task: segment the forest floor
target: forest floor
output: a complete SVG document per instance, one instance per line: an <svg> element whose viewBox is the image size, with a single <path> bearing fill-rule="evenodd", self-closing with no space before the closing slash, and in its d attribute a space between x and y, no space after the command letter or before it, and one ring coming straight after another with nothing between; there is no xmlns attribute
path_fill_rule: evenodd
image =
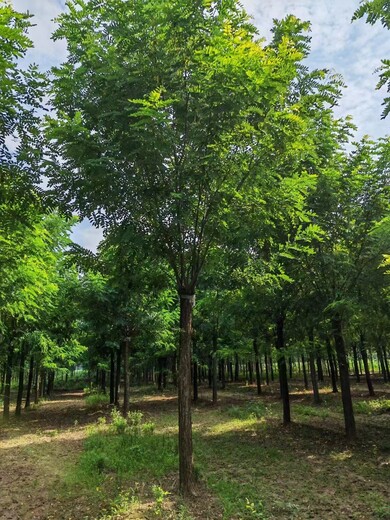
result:
<svg viewBox="0 0 390 520"><path fill-rule="evenodd" d="M81 392L59 392L50 400L6 424L0 422L0 520L113 520L162 518L167 520L312 519L354 519L359 520L390 519L390 386L376 383L376 397L369 398L363 384L352 386L359 440L348 445L343 435L343 420L340 396L322 387L323 405L313 406L311 394L291 381L292 423L288 428L281 425L281 405L276 384L264 388L262 396L257 397L255 387L232 384L220 392L217 406L211 403L209 388L200 388L200 398L193 411L196 495L186 503L177 496L177 402L173 390L160 393L151 388L132 389L131 409L142 411L144 421L155 423L143 433L123 433L111 424L110 409L105 405L89 407Z"/></svg>

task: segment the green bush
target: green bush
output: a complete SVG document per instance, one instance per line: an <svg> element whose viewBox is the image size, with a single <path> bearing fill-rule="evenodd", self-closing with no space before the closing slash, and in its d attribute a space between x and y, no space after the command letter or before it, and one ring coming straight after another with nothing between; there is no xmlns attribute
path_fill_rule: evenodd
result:
<svg viewBox="0 0 390 520"><path fill-rule="evenodd" d="M118 434L126 434L130 435L139 436L145 434L150 434L154 432L155 427L154 423L150 422L142 423L143 415L141 411L136 411L128 412L127 416L123 417L119 410L114 409L111 413L111 432Z"/></svg>

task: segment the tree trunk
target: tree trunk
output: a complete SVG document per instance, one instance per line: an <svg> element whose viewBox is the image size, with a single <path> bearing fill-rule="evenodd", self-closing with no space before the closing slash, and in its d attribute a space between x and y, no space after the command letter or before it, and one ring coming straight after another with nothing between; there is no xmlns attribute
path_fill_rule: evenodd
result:
<svg viewBox="0 0 390 520"><path fill-rule="evenodd" d="M121 362L122 346L121 344L118 350L117 350L116 371L115 393L115 405L118 409L119 407L120 391L121 369Z"/></svg>
<svg viewBox="0 0 390 520"><path fill-rule="evenodd" d="M198 398L198 363L195 361L194 360L193 367L193 398L194 402L197 402Z"/></svg>
<svg viewBox="0 0 390 520"><path fill-rule="evenodd" d="M354 367L355 375L357 383L360 383L360 376L358 364L357 351L356 344L352 342L353 358Z"/></svg>
<svg viewBox="0 0 390 520"><path fill-rule="evenodd" d="M316 360L317 364L318 381L323 382L324 380L323 369L322 364L322 360L320 355L318 355Z"/></svg>
<svg viewBox="0 0 390 520"><path fill-rule="evenodd" d="M389 381L390 379L390 369L388 361L387 353L385 345L382 345L383 357L385 368L386 373L387 377L387 381Z"/></svg>
<svg viewBox="0 0 390 520"><path fill-rule="evenodd" d="M239 354L235 353L235 366L234 377L234 381L237 382L239 381L239 360L238 355Z"/></svg>
<svg viewBox="0 0 390 520"><path fill-rule="evenodd" d="M192 322L194 295L180 294L180 334L179 355L178 388L179 426L179 472L180 492L185 496L192 494L192 477L193 463L191 405L191 356Z"/></svg>
<svg viewBox="0 0 390 520"><path fill-rule="evenodd" d="M253 342L253 346L255 357L255 366L256 374L257 394L261 395L262 391L261 386L261 375L260 370L259 355L259 351L257 337L254 337Z"/></svg>
<svg viewBox="0 0 390 520"><path fill-rule="evenodd" d="M13 346L9 344L6 365L6 373L4 389L3 415L4 419L7 420L9 419L10 399L11 382L12 376L13 351Z"/></svg>
<svg viewBox="0 0 390 520"><path fill-rule="evenodd" d="M23 341L21 345L20 359L19 372L18 389L16 405L15 414L18 417L22 416L21 415L22 403L24 384L24 369L26 353L24 343L23 345Z"/></svg>
<svg viewBox="0 0 390 520"><path fill-rule="evenodd" d="M276 321L276 347L279 352L278 360L279 376L280 387L281 395L283 402L283 422L285 425L291 423L289 396L286 361L284 353L284 316L279 316Z"/></svg>
<svg viewBox="0 0 390 520"><path fill-rule="evenodd" d="M213 384L213 363L212 359L213 359L212 355L209 355L208 362L208 385L210 389L212 388Z"/></svg>
<svg viewBox="0 0 390 520"><path fill-rule="evenodd" d="M305 390L308 390L309 386L308 385L307 370L306 372L305 358L303 353L301 357L302 363L302 368L304 380L304 384Z"/></svg>
<svg viewBox="0 0 390 520"><path fill-rule="evenodd" d="M363 362L366 380L367 385L369 393L370 396L374 396L375 394L373 386L369 369L368 358L367 354L365 338L362 332L360 335L360 349L361 355Z"/></svg>
<svg viewBox="0 0 390 520"><path fill-rule="evenodd" d="M217 343L218 339L216 334L214 334L213 337L213 343L212 364L212 399L213 403L217 403L218 395L217 382L218 378L217 369Z"/></svg>
<svg viewBox="0 0 390 520"><path fill-rule="evenodd" d="M253 374L253 368L252 361L249 361L247 365L248 367L248 374L249 384L252 385L254 381Z"/></svg>
<svg viewBox="0 0 390 520"><path fill-rule="evenodd" d="M310 372L313 392L314 404L320 404L321 400L318 387L317 374L315 364L315 355L314 348L315 350L314 341L314 335L313 330L310 330L308 335L309 343L309 356Z"/></svg>
<svg viewBox="0 0 390 520"><path fill-rule="evenodd" d="M110 404L113 405L115 404L115 354L113 349L111 349L110 352Z"/></svg>
<svg viewBox="0 0 390 520"><path fill-rule="evenodd" d="M356 428L351 394L349 376L348 362L345 349L345 345L342 330L342 322L340 316L335 316L332 321L333 331L335 343L335 347L338 361L341 389L343 407L345 426L346 435L349 440L352 440L356 438Z"/></svg>
<svg viewBox="0 0 390 520"><path fill-rule="evenodd" d="M225 390L226 386L226 382L225 365L225 360L223 359L222 358L220 363L221 371L221 389L224 390Z"/></svg>
<svg viewBox="0 0 390 520"><path fill-rule="evenodd" d="M265 355L265 364L266 380L266 384L268 387L270 383L269 376L269 372L268 357L266 353Z"/></svg>
<svg viewBox="0 0 390 520"><path fill-rule="evenodd" d="M336 393L338 392L337 383L336 372L334 363L334 359L332 353L329 337L326 340L326 346L328 357L331 376L332 388L332 393Z"/></svg>
<svg viewBox="0 0 390 520"><path fill-rule="evenodd" d="M123 415L126 416L129 411L129 403L130 381L129 358L129 354L130 338L126 337L123 343L123 356L124 378L123 401Z"/></svg>
<svg viewBox="0 0 390 520"><path fill-rule="evenodd" d="M29 408L30 407L31 397L31 392L33 380L34 366L34 356L32 355L31 354L29 368L28 380L26 396L25 409Z"/></svg>
<svg viewBox="0 0 390 520"><path fill-rule="evenodd" d="M34 383L35 387L34 400L34 404L38 404L39 400L40 392L39 385L39 381L40 367L38 362L36 363L35 374L35 381Z"/></svg>

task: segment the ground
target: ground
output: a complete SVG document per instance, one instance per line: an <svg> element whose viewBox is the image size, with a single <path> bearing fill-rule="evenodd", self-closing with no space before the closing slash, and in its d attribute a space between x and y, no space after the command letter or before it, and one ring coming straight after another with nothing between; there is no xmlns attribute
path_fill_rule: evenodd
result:
<svg viewBox="0 0 390 520"><path fill-rule="evenodd" d="M109 520L161 518L168 519L228 520L243 519L348 519L365 520L390 518L390 387L377 383L377 395L370 399L363 384L353 387L359 440L348 445L343 434L342 413L339 395L332 394L329 388L321 388L323 405L314 407L310 392L305 392L297 382L291 382L293 423L285 428L281 423L281 408L276 383L264 389L263 395L258 397L254 387L235 384L219 394L218 405L211 404L209 388L201 388L199 402L194 406L195 496L185 502L177 496L176 398L172 389L161 394L151 388L133 389L131 409L143 412L143 422L154 423L144 433L124 433L112 424L108 405L96 403L91 407L80 392L57 392L52 399L23 414L22 419L0 424L0 520Z"/></svg>

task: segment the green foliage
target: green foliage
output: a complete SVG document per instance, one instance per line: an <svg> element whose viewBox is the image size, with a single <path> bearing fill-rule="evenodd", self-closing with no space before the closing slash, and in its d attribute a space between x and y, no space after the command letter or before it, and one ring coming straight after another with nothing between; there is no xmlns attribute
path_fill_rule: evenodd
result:
<svg viewBox="0 0 390 520"><path fill-rule="evenodd" d="M118 410L114 409L111 413L111 429L114 433L121 434L127 434L132 436L136 436L147 435L153 434L155 426L153 422L143 422L143 413L139 411L130 411L125 418Z"/></svg>
<svg viewBox="0 0 390 520"><path fill-rule="evenodd" d="M91 408L95 408L100 407L109 403L109 396L105 394L101 393L93 393L91 394L86 396L85 399L86 405Z"/></svg>
<svg viewBox="0 0 390 520"><path fill-rule="evenodd" d="M367 401L360 401L356 403L355 408L357 413L369 415L376 414L384 414L390 412L390 399L383 398L379 399L374 399Z"/></svg>
<svg viewBox="0 0 390 520"><path fill-rule="evenodd" d="M165 491L159 486L156 485L152 486L152 492L154 497L155 503L154 512L156 516L161 516L163 512L163 507L165 498L170 495L170 493L166 491Z"/></svg>

